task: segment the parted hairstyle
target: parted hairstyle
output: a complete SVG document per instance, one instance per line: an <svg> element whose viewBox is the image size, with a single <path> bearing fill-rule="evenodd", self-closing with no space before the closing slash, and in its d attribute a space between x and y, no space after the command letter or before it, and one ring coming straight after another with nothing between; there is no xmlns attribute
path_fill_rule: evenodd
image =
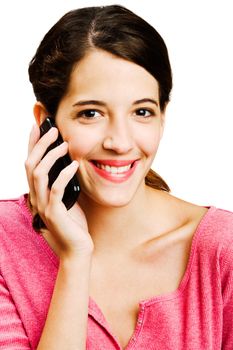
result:
<svg viewBox="0 0 233 350"><path fill-rule="evenodd" d="M29 65L29 79L32 84L36 99L44 105L50 115L55 118L59 103L68 90L71 73L80 60L92 49L101 49L122 58L135 63L143 67L157 80L159 87L159 101L161 110L164 111L169 100L172 87L172 74L167 49L163 39L157 31L148 23L143 19L125 7L120 5L108 5L110 6L87 7L74 10L67 13L52 27L44 37ZM157 173L150 169L145 179L145 183L153 188L170 192L170 188L166 183Z"/></svg>

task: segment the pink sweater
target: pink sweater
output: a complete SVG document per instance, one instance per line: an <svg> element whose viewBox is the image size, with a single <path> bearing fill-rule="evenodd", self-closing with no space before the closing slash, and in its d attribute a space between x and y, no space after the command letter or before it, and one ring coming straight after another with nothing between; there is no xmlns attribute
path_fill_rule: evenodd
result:
<svg viewBox="0 0 233 350"><path fill-rule="evenodd" d="M141 301L136 328L126 349L131 350L221 350L233 350L233 213L228 211L211 206L199 225L194 235L187 269L178 289L168 294ZM31 215L26 205L26 194L18 199L0 201L0 349L9 350L15 350L36 349L43 328L53 289L59 263L58 259L42 236L34 232L31 225ZM116 350L122 349L98 306L90 297L89 308L87 350ZM124 314L119 322L124 321Z"/></svg>

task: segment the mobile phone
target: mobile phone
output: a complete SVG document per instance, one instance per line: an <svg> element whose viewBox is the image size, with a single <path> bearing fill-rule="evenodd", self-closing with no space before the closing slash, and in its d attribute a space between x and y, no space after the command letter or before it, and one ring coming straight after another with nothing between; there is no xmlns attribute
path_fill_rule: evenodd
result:
<svg viewBox="0 0 233 350"><path fill-rule="evenodd" d="M65 205L67 210L71 208L77 200L80 192L80 185L78 181L77 175L74 175L65 188L64 193L62 200ZM51 190L52 185L62 170L72 162L69 155L67 154L59 158L54 164L51 168L48 174L48 186ZM53 127L56 127L55 120L51 117L47 117L40 127L40 138L46 133ZM39 230L45 226L41 218L36 214L33 221L33 225L34 229ZM60 145L63 141L60 133L59 132L57 140L48 147L43 157L52 149Z"/></svg>

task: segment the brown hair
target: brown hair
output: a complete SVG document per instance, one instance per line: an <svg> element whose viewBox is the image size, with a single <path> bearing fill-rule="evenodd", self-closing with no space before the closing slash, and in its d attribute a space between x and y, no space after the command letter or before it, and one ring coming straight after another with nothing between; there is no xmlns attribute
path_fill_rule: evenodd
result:
<svg viewBox="0 0 233 350"><path fill-rule="evenodd" d="M49 114L55 118L59 103L66 93L68 88L71 73L75 66L86 54L91 49L102 49L119 57L135 63L145 68L158 81L159 89L160 108L163 112L169 100L169 98L172 87L172 74L167 49L165 44L162 38L156 30L148 23L140 17L121 5L111 5L109 6L87 7L71 11L64 15L47 33L40 44L29 66L29 76L37 100L42 102L46 108ZM166 182L156 173L151 168L146 177L145 182L147 185L160 190L171 191Z"/></svg>

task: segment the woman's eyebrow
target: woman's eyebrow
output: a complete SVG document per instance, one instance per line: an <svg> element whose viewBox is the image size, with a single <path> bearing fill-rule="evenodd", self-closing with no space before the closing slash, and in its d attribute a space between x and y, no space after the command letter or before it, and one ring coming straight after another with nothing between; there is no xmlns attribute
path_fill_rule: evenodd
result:
<svg viewBox="0 0 233 350"><path fill-rule="evenodd" d="M107 104L105 102L98 100L81 100L72 105L73 107L77 106L92 105L106 106ZM158 101L155 100L150 98L142 98L144 99L137 100L133 102L133 106L134 105L142 103L149 102L155 104L158 108Z"/></svg>
<svg viewBox="0 0 233 350"><path fill-rule="evenodd" d="M154 104L158 107L159 103L158 105L158 101L155 100L150 98L145 98L138 100L133 103L134 105L137 104L148 102L150 102Z"/></svg>
<svg viewBox="0 0 233 350"><path fill-rule="evenodd" d="M77 106L90 105L95 105L106 106L106 103L102 101L96 100L82 100L84 101L79 101L72 105L73 107Z"/></svg>

